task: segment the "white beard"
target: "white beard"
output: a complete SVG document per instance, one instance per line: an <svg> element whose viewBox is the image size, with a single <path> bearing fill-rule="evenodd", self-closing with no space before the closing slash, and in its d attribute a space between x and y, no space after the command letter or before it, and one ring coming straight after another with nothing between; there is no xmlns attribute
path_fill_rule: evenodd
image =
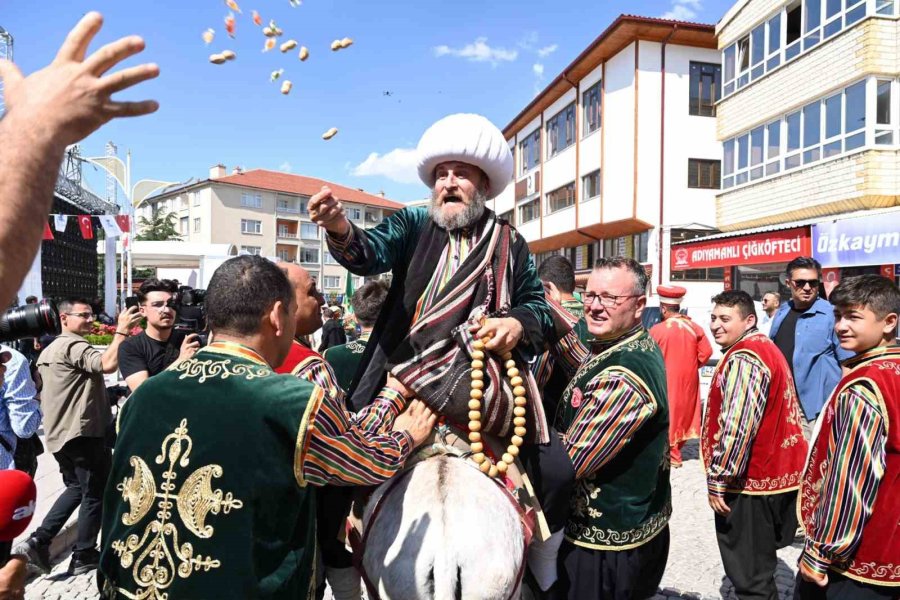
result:
<svg viewBox="0 0 900 600"><path fill-rule="evenodd" d="M432 194L432 201L429 207L429 214L433 221L440 227L448 231L466 228L474 224L481 218L484 213L487 197L482 191L477 190L474 195L472 203L466 206L462 212L456 212L451 215L445 215L443 208L437 206L436 194Z"/></svg>

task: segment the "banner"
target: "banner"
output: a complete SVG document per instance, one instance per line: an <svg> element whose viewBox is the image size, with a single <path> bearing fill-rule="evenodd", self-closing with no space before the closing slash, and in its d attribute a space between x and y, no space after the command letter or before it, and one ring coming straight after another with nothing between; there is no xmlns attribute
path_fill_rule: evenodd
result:
<svg viewBox="0 0 900 600"><path fill-rule="evenodd" d="M42 240L53 240L55 239L51 230L48 222L45 222L45 225L43 233Z"/></svg>
<svg viewBox="0 0 900 600"><path fill-rule="evenodd" d="M842 219L833 222L816 224L812 227L813 255L823 266L846 267L879 265L900 263L900 211L866 217Z"/></svg>
<svg viewBox="0 0 900 600"><path fill-rule="evenodd" d="M57 214L53 215L54 219L54 226L57 232L65 232L67 225L68 219L68 215Z"/></svg>
<svg viewBox="0 0 900 600"><path fill-rule="evenodd" d="M125 215L116 215L115 220L119 227L122 232L126 233L130 233L130 223L129 216Z"/></svg>
<svg viewBox="0 0 900 600"><path fill-rule="evenodd" d="M107 237L114 238L118 237L122 235L122 231L119 226L115 217L111 215L101 215L97 217Z"/></svg>
<svg viewBox="0 0 900 600"><path fill-rule="evenodd" d="M92 220L90 215L78 215L78 222L82 235L84 239L94 239Z"/></svg>
<svg viewBox="0 0 900 600"><path fill-rule="evenodd" d="M678 271L690 269L787 262L798 256L809 256L811 247L808 227L790 229L704 241L700 239L692 243L671 247L671 270Z"/></svg>

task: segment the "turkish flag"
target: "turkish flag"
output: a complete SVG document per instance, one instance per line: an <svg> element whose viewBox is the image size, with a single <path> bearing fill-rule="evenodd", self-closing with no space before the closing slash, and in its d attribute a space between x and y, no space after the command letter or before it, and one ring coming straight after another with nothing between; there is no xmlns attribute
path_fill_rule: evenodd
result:
<svg viewBox="0 0 900 600"><path fill-rule="evenodd" d="M78 215L78 222L82 235L84 239L93 239L94 237L93 232L92 219L90 215Z"/></svg>
<svg viewBox="0 0 900 600"><path fill-rule="evenodd" d="M130 221L128 215L116 215L115 219L121 231L126 233L130 232Z"/></svg>
<svg viewBox="0 0 900 600"><path fill-rule="evenodd" d="M42 239L45 240L53 240L55 239L51 229L48 222L45 222L45 225Z"/></svg>

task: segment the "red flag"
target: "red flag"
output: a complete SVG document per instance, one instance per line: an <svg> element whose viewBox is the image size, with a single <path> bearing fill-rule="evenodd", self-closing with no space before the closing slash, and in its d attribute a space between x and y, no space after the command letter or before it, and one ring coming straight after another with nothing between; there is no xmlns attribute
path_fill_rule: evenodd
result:
<svg viewBox="0 0 900 600"><path fill-rule="evenodd" d="M92 219L90 215L78 215L78 222L82 235L84 239L93 239L94 237L93 232Z"/></svg>
<svg viewBox="0 0 900 600"><path fill-rule="evenodd" d="M128 215L116 215L115 219L121 231L126 233L130 232L130 223Z"/></svg>
<svg viewBox="0 0 900 600"><path fill-rule="evenodd" d="M45 225L42 239L45 240L53 240L55 239L51 229L48 222L45 222Z"/></svg>

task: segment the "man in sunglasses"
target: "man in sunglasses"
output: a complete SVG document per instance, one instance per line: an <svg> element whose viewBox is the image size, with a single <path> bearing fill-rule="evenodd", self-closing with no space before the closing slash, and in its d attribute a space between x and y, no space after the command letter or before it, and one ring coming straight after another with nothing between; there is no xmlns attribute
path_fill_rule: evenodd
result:
<svg viewBox="0 0 900 600"><path fill-rule="evenodd" d="M782 304L772 321L769 334L791 367L805 419L804 436L810 438L813 425L826 400L842 376L840 362L854 355L842 349L834 332L834 320L833 307L824 298L818 297L821 278L821 265L812 257L797 257L788 264L786 270L786 284L791 292L791 299L786 303Z"/></svg>
<svg viewBox="0 0 900 600"><path fill-rule="evenodd" d="M13 549L13 553L25 555L36 568L45 573L50 571L49 544L80 505L76 540L69 568L70 574L81 574L97 567L99 555L96 545L101 523L102 497L110 466L110 450L106 447L105 436L112 417L103 375L118 370L118 348L141 319L136 306L119 314L115 335L105 353L96 349L83 337L91 332L94 317L89 300L81 298L70 298L58 303L62 332L40 355L37 365L43 381L42 404L47 448L57 460L66 488L50 509L40 527L25 541Z"/></svg>

